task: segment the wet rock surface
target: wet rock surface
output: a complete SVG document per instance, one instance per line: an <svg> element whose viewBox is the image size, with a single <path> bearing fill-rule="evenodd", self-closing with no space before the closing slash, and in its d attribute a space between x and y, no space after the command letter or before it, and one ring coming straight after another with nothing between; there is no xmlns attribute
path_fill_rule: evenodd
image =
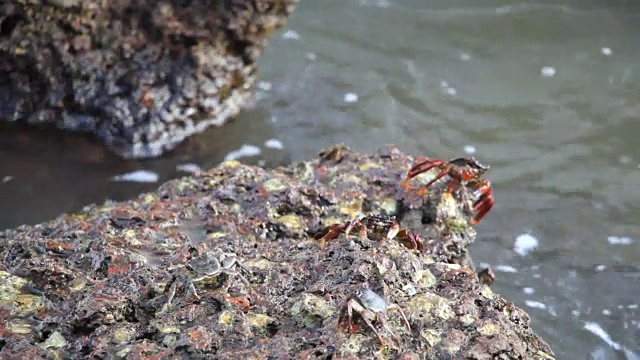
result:
<svg viewBox="0 0 640 360"><path fill-rule="evenodd" d="M5 358L178 359L187 358L246 359L285 358L492 359L553 359L553 351L531 330L527 313L480 284L467 252L476 234L468 224L471 203L464 191L452 195L444 194L444 186L435 187L425 200L403 190L400 183L414 159L389 146L372 155L355 153L338 145L321 153L318 159L268 171L230 161L197 177L187 177L166 183L157 190L129 202L87 207L83 213L65 215L48 223L0 232L0 357ZM401 226L422 234L422 251L365 231L343 232L327 242L313 237L327 226L350 220L360 214L396 216ZM433 173L421 176L415 181L427 181ZM363 321L368 318L380 337Z"/></svg>
<svg viewBox="0 0 640 360"><path fill-rule="evenodd" d="M117 153L127 158L153 157L173 148L187 137L212 125L219 125L238 113L248 102L256 79L256 62L270 34L283 25L299 0L152 1L47 1L41 2L11 0L0 3L0 121L56 126L63 129L91 132Z"/></svg>

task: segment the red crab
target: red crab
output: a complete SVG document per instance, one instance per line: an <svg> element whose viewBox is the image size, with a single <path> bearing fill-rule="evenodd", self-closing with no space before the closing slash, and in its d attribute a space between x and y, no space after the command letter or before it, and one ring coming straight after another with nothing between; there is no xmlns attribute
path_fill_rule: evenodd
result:
<svg viewBox="0 0 640 360"><path fill-rule="evenodd" d="M402 229L396 221L395 217L386 215L376 215L372 214L366 215L362 214L350 221L330 225L325 228L314 236L314 239L320 241L322 248L329 241L336 239L342 232L348 237L351 231L357 231L360 237L369 238L388 240L394 239L409 249L416 249L421 252L423 249L422 239L418 234L406 229Z"/></svg>
<svg viewBox="0 0 640 360"><path fill-rule="evenodd" d="M466 187L479 195L473 206L473 210L477 212L471 223L476 224L487 214L494 204L494 198L490 182L488 180L479 178L490 168L472 158L458 158L447 161L436 159L426 159L415 164L408 172L406 178L403 183L403 187L406 192L410 180L420 174L435 168L440 170L439 174L418 190L418 195L422 197L429 187L443 177L448 175L451 179L446 191L450 193L457 187Z"/></svg>

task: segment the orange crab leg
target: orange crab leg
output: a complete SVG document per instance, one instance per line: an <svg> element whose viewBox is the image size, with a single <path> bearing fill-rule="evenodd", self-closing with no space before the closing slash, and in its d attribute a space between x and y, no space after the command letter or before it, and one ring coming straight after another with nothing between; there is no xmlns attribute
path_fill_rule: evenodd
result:
<svg viewBox="0 0 640 360"><path fill-rule="evenodd" d="M430 170L430 169L447 163L443 160L439 160L435 159L437 160L426 160L415 165L410 169L407 175L407 176L412 178L416 176L421 173L423 173Z"/></svg>
<svg viewBox="0 0 640 360"><path fill-rule="evenodd" d="M418 195L421 196L423 196L426 191L429 187L430 186L437 181L448 174L448 171L444 170L442 170L439 174L425 185L421 187L418 191Z"/></svg>
<svg viewBox="0 0 640 360"><path fill-rule="evenodd" d="M461 171L459 170L457 175L452 176L452 179L447 188L447 192L451 193L454 189L457 186L461 185L462 182L469 182L474 180L475 176L472 172L466 171ZM480 187L482 188L482 184Z"/></svg>
<svg viewBox="0 0 640 360"><path fill-rule="evenodd" d="M324 248L327 242L333 240L339 236L344 229L346 225L344 224L335 224L325 228L314 236L315 240L320 242L320 248Z"/></svg>
<svg viewBox="0 0 640 360"><path fill-rule="evenodd" d="M415 165L408 171L405 179L402 185L405 190L407 189L409 181L414 178L414 177L431 169L442 165L446 163L445 161L441 160L425 160L420 162Z"/></svg>
<svg viewBox="0 0 640 360"><path fill-rule="evenodd" d="M480 184L476 191L480 192L480 197L474 204L473 210L477 212L476 217L470 222L474 225L478 223L490 210L493 206L494 202L493 192L489 181L483 179Z"/></svg>
<svg viewBox="0 0 640 360"><path fill-rule="evenodd" d="M456 186L460 185L460 181L456 178L452 178L452 179L448 187L447 188L447 192L450 193L453 191Z"/></svg>
<svg viewBox="0 0 640 360"><path fill-rule="evenodd" d="M474 225L478 223L490 210L492 207L494 203L493 196L490 196L483 200L482 205L479 210L476 216L472 221L471 224Z"/></svg>
<svg viewBox="0 0 640 360"><path fill-rule="evenodd" d="M423 245L419 235L411 231L405 229L401 229L398 233L395 238L399 242L406 247L410 249L416 249L421 252L423 251Z"/></svg>

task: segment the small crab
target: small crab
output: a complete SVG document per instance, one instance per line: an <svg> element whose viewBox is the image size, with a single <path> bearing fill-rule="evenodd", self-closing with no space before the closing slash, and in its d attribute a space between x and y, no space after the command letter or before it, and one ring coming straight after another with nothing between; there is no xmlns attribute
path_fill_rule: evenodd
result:
<svg viewBox="0 0 640 360"><path fill-rule="evenodd" d="M171 281L167 286L165 292L175 293L175 287L179 285L185 286L196 298L200 298L195 288L195 283L205 281L216 277L221 274L225 274L229 276L235 276L248 286L249 282L242 274L235 269L236 267L246 272L250 272L239 261L234 253L216 251L212 252L208 252L193 259L176 270Z"/></svg>
<svg viewBox="0 0 640 360"><path fill-rule="evenodd" d="M476 194L477 198L473 205L473 211L477 212L471 223L476 224L487 214L494 204L493 192L489 180L479 178L490 168L472 158L458 158L447 161L436 159L427 159L419 162L412 167L408 172L402 185L406 192L410 180L420 174L435 168L441 170L434 178L418 190L418 195L423 196L427 189L433 184L443 177L448 175L451 179L446 191L450 193L457 187L462 186L466 186Z"/></svg>
<svg viewBox="0 0 640 360"><path fill-rule="evenodd" d="M368 288L357 291L347 299L340 312L338 320L338 324L340 328L346 328L349 332L353 332L353 316L354 312L359 316L376 335L382 344L384 344L384 340L381 334L374 325L374 322L380 324L383 329L397 340L400 341L399 337L388 328L384 314L390 310L395 310L399 311L405 323L408 330L411 331L411 327L406 316L400 307L396 304L387 302L380 296Z"/></svg>
<svg viewBox="0 0 640 360"><path fill-rule="evenodd" d="M242 280L247 286L249 283L241 273L235 270L235 266L246 272L250 272L239 261L236 254L232 253L222 252L212 254L208 252L192 260L186 264L186 268L193 272L196 275L193 279L194 283L205 279L214 277L222 273L232 276L236 276Z"/></svg>
<svg viewBox="0 0 640 360"><path fill-rule="evenodd" d="M368 239L372 237L377 239L390 240L394 239L409 249L416 249L422 252L423 246L421 238L417 233L405 229L401 229L394 217L385 215L363 215L361 214L351 221L330 225L326 227L314 236L314 239L320 241L323 247L326 242L334 240L343 232L347 237L354 229L359 232L360 237Z"/></svg>

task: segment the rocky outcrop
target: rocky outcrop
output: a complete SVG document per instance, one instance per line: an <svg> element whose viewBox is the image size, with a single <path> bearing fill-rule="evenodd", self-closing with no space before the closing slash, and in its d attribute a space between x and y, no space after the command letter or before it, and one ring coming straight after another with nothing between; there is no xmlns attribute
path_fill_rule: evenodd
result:
<svg viewBox="0 0 640 360"><path fill-rule="evenodd" d="M247 103L256 80L256 61L264 48L266 39L277 29L283 26L298 0L143 1L80 1L74 0L40 1L11 0L0 3L0 121L45 125L52 124L63 129L91 132L117 153L127 158L153 157L171 149L187 137L212 125L220 125L233 116Z"/></svg>
<svg viewBox="0 0 640 360"><path fill-rule="evenodd" d="M470 264L468 246L476 236L468 221L472 202L466 201L464 190L452 197L437 186L423 199L399 186L413 159L391 147L381 148L376 155L358 154L339 146L323 151L318 159L268 171L231 161L198 176L174 180L132 201L87 207L82 213L65 215L47 223L0 232L0 274L1 358L130 359L171 359L194 358L237 359L297 358L310 359L350 358L425 359L554 359L550 347L531 330L527 313L481 284ZM372 214L373 227L354 226L349 234L337 231L323 238L314 236L329 226L351 220L359 214ZM390 224L395 215L402 228L421 233L420 246L396 238L386 239L384 224ZM428 173L415 181L428 181Z"/></svg>

